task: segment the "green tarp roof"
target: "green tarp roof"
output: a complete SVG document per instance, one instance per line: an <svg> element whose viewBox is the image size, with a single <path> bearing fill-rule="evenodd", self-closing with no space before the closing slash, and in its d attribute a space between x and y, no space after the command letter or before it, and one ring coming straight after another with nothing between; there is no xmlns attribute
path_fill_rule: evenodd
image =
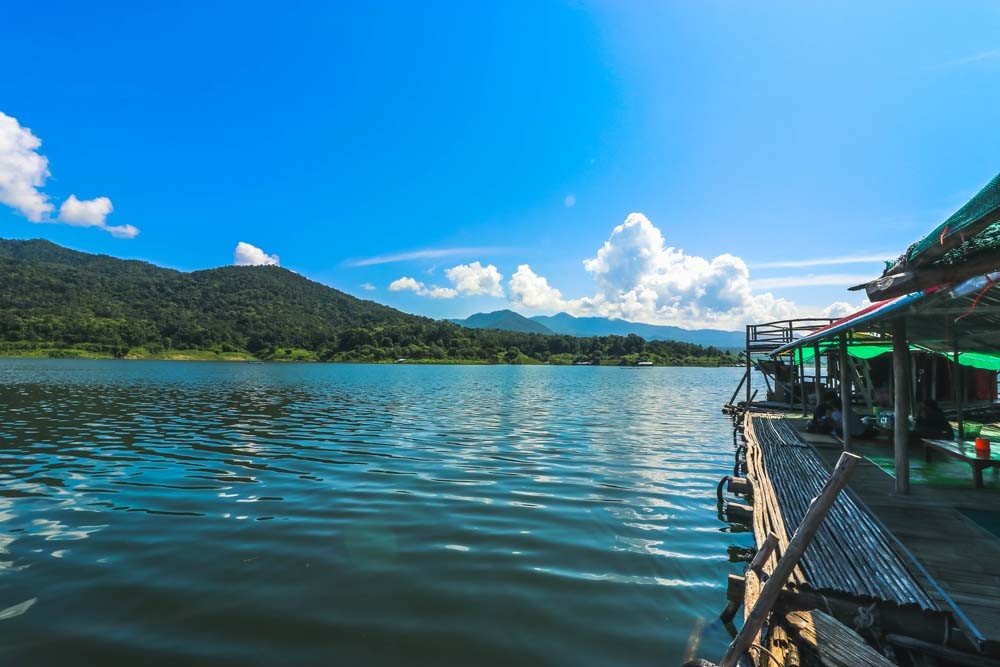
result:
<svg viewBox="0 0 1000 667"><path fill-rule="evenodd" d="M959 357L959 364L964 366L993 371L1000 371L1000 354L994 354L982 352L960 352ZM872 359L892 351L892 345L870 344L848 344L848 354L858 359ZM937 354L953 362L952 354L915 345L910 345L911 352L927 352ZM800 348L802 355L801 359L803 364L812 363L814 356L814 348ZM831 348L837 348L836 343L823 343L819 345L821 354L825 353ZM799 360L798 351L795 351L796 360Z"/></svg>

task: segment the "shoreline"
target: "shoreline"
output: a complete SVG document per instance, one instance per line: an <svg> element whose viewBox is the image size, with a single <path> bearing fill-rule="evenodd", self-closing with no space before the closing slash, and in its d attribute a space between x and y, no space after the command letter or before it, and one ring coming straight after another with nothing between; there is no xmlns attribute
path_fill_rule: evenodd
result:
<svg viewBox="0 0 1000 667"><path fill-rule="evenodd" d="M258 358L247 352L218 352L199 350L179 350L164 354L128 354L120 356L72 348L46 348L22 353L13 353L9 350L0 350L0 360L11 359L53 359L119 361L158 361L211 362L268 364L277 363L396 365L481 366L566 366L636 368L719 368L742 367L728 364L700 363L654 364L650 366L638 366L634 364L621 364L617 359L597 364L553 363L531 359L514 363L476 359L407 359L403 362L388 360L375 361L351 359L323 360L301 356L291 356L280 358Z"/></svg>

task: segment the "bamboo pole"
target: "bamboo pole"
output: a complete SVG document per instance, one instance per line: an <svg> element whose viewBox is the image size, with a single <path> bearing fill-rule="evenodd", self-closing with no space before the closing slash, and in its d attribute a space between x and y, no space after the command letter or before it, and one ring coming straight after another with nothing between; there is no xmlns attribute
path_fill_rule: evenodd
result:
<svg viewBox="0 0 1000 667"><path fill-rule="evenodd" d="M894 400L894 421L895 492L901 494L909 493L909 461L908 457L910 397L909 379L910 375L906 320L902 317L893 321L893 367L895 383Z"/></svg>
<svg viewBox="0 0 1000 667"><path fill-rule="evenodd" d="M740 657L755 643L764 624L788 579L811 540L821 525L855 465L860 461L861 457L848 452L843 452L820 495L815 498L763 588L757 601L736 638L732 642L718 667L735 667Z"/></svg>
<svg viewBox="0 0 1000 667"><path fill-rule="evenodd" d="M849 369L847 343L847 338L846 333L841 333L839 337L839 345L840 349L839 356L840 386L842 423L843 444L846 451L851 451L851 446L850 420L851 414L851 382L849 374Z"/></svg>

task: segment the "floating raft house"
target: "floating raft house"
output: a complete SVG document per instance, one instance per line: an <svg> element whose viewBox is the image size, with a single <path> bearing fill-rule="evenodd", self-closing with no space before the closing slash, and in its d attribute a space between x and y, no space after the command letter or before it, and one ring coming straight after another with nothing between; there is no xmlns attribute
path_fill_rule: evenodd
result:
<svg viewBox="0 0 1000 667"><path fill-rule="evenodd" d="M997 394L1000 365L1000 175L957 212L887 265L882 275L852 290L864 290L872 304L846 317L789 320L747 325L745 375L724 410L733 415L737 449L734 475L720 482L720 500L729 519L751 526L759 554L744 576L730 576L726 620L742 606L747 617L812 502L821 493L839 456L846 451L862 456L784 584L762 631L739 661L740 665L899 665L919 667L979 666L1000 667L1000 401ZM921 406L937 404L954 426L955 440L927 438L912 426ZM842 436L805 432L808 419L819 402L835 403L843 417ZM861 415L880 431L873 441L855 437ZM936 483L934 476L946 464L952 477L948 484ZM973 448L976 436L993 440L987 450ZM969 470L968 480L954 481L954 471Z"/></svg>

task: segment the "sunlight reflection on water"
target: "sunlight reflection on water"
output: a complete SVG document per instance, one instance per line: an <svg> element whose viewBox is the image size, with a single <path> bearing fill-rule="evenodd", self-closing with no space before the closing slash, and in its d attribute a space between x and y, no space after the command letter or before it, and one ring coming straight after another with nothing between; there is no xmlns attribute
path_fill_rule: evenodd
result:
<svg viewBox="0 0 1000 667"><path fill-rule="evenodd" d="M732 467L731 426L719 409L739 379L740 369L643 369L551 367L437 367L2 360L0 369L0 661L11 664L61 664L78 661L106 664L313 664L318 662L394 664L404 659L445 663L665 664L682 653L699 618L713 618L724 604L726 575L739 569L727 561L727 546L750 544L749 535L733 535L715 519L715 483ZM709 626L700 642L704 654L720 653L729 639L721 628Z"/></svg>

